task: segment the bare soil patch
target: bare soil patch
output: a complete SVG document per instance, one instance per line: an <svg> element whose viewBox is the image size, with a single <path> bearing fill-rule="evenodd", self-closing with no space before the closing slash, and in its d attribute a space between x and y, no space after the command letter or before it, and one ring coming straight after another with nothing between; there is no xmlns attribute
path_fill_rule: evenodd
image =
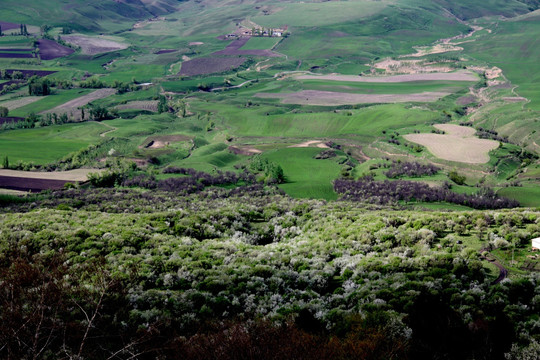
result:
<svg viewBox="0 0 540 360"><path fill-rule="evenodd" d="M19 192L40 192L44 190L55 189L61 189L67 182L83 182L87 181L87 175L92 172L100 172L103 170L89 169L80 169L63 172L46 173L17 171L3 169L5 170L0 170L0 188Z"/></svg>
<svg viewBox="0 0 540 360"><path fill-rule="evenodd" d="M34 96L25 96L27 97L23 97L13 100L11 100L0 103L0 106L6 107L10 111L32 103L37 101L43 98L44 97Z"/></svg>
<svg viewBox="0 0 540 360"><path fill-rule="evenodd" d="M295 144L288 147L293 148L301 148L310 147L325 148L329 148L329 147L325 142L318 140L311 140L309 141L304 142L297 144Z"/></svg>
<svg viewBox="0 0 540 360"><path fill-rule="evenodd" d="M330 106L351 105L365 103L385 103L408 102L430 102L435 101L442 97L449 95L449 93L439 92L428 92L413 94L362 94L346 93L312 90L305 90L293 93L258 93L253 96L263 98L275 98L282 99L281 102L287 104L313 105L322 106Z"/></svg>
<svg viewBox="0 0 540 360"><path fill-rule="evenodd" d="M429 63L419 59L403 60L385 59L373 65L373 72L377 69L385 70L385 74L407 74L430 73L446 73L456 70L444 63Z"/></svg>
<svg viewBox="0 0 540 360"><path fill-rule="evenodd" d="M322 80L354 82L393 83L410 82L419 81L477 81L477 76L469 71L461 70L456 72L444 73L426 73L410 74L386 76L366 76L344 75L301 75L296 77L297 79L304 80Z"/></svg>
<svg viewBox="0 0 540 360"><path fill-rule="evenodd" d="M400 57L421 57L432 54L436 54L463 50L462 47L447 43L439 44L432 46L427 46L415 47L416 53L414 54L403 55Z"/></svg>
<svg viewBox="0 0 540 360"><path fill-rule="evenodd" d="M180 75L191 76L215 73L224 72L241 66L246 60L246 58L236 57L202 57L183 62L180 71Z"/></svg>
<svg viewBox="0 0 540 360"><path fill-rule="evenodd" d="M144 110L148 111L157 112L158 101L157 100L153 101L154 100L150 101L136 101L128 102L128 103L116 106L117 110L126 110L130 109L137 110Z"/></svg>
<svg viewBox="0 0 540 360"><path fill-rule="evenodd" d="M72 54L74 50L68 47L63 46L59 44L54 41L47 39L38 39L38 44L40 51L40 55L41 59L46 60L51 60L62 57Z"/></svg>
<svg viewBox="0 0 540 360"><path fill-rule="evenodd" d="M81 52L84 54L91 55L125 49L129 46L128 45L100 37L91 37L80 35L65 35L61 38L68 43L72 44L81 48Z"/></svg>
<svg viewBox="0 0 540 360"><path fill-rule="evenodd" d="M14 58L12 59L19 58L32 58L34 57L33 54L29 53L22 53L0 52L0 58Z"/></svg>
<svg viewBox="0 0 540 360"><path fill-rule="evenodd" d="M248 146L230 146L229 145L228 150L237 155L244 155L248 156L257 154L262 153L262 151L258 149Z"/></svg>
<svg viewBox="0 0 540 360"><path fill-rule="evenodd" d="M197 46L202 45L205 43L201 42L191 42L190 41L189 46Z"/></svg>
<svg viewBox="0 0 540 360"><path fill-rule="evenodd" d="M495 149L500 145L497 141L481 139L474 137L475 130L473 128L447 124L435 125L439 129L446 131L449 134L413 134L403 135L406 140L425 146L432 154L441 159L472 164L480 164L489 162L489 151Z"/></svg>
<svg viewBox="0 0 540 360"><path fill-rule="evenodd" d="M521 97L503 97L502 99L506 102L527 102L528 100L527 98Z"/></svg>
<svg viewBox="0 0 540 360"><path fill-rule="evenodd" d="M79 108L84 106L93 101L99 99L104 98L113 94L116 93L116 89L106 88L102 89L99 89L91 93L72 100L67 102L52 109L43 112L40 114L52 113L61 114L65 113L73 119L81 120L81 116L80 111L78 111Z"/></svg>
<svg viewBox="0 0 540 360"><path fill-rule="evenodd" d="M30 178L18 177L8 177L0 175L0 187L2 188L19 191L34 192L40 192L44 190L51 189L61 189L67 181L61 180L51 180Z"/></svg>
<svg viewBox="0 0 540 360"><path fill-rule="evenodd" d="M164 148L172 143L176 142L191 141L192 137L184 135L164 135L162 136L151 136L147 138L139 148L156 149Z"/></svg>
<svg viewBox="0 0 540 360"><path fill-rule="evenodd" d="M55 180L71 181L76 182L80 182L87 181L88 174L93 173L101 172L103 170L97 169L78 169L66 171L52 172L37 172L23 171L4 169L0 169L0 176L4 177L23 178L32 179Z"/></svg>
<svg viewBox="0 0 540 360"><path fill-rule="evenodd" d="M31 48L0 48L0 52L31 52L35 49Z"/></svg>
<svg viewBox="0 0 540 360"><path fill-rule="evenodd" d="M475 128L470 127L457 125L453 124L438 124L434 125L434 127L440 130L442 130L446 132L446 134L454 136L465 137L469 137L473 136L476 132Z"/></svg>
<svg viewBox="0 0 540 360"><path fill-rule="evenodd" d="M7 22L0 21L0 25L2 29L2 31L10 30L15 29L20 29L20 24L18 24Z"/></svg>

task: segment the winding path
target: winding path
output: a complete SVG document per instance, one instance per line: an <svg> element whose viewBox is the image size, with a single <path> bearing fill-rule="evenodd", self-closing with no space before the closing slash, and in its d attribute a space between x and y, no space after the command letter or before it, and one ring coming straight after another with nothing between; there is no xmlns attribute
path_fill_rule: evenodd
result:
<svg viewBox="0 0 540 360"><path fill-rule="evenodd" d="M111 130L108 130L102 133L100 133L100 137L104 137L108 134L112 132L117 130L117 128L105 123L101 122L101 124L109 128Z"/></svg>
<svg viewBox="0 0 540 360"><path fill-rule="evenodd" d="M508 277L508 270L498 261L493 257L491 255L487 248L482 248L480 251L481 255L484 252L488 252L489 256L480 255L481 258L495 265L499 270L499 274L498 278L491 282L491 285L495 285L500 283L503 280Z"/></svg>

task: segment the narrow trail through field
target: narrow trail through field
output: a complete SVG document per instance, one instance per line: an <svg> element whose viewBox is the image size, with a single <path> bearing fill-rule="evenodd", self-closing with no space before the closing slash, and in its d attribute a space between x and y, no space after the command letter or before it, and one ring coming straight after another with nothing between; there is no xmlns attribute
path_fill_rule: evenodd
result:
<svg viewBox="0 0 540 360"><path fill-rule="evenodd" d="M498 284L503 280L508 277L509 271L496 259L493 256L486 248L482 248L480 251L480 257L496 266L499 270L499 276L495 280L491 282L491 285L495 285ZM489 253L485 256L481 254L485 252Z"/></svg>
<svg viewBox="0 0 540 360"><path fill-rule="evenodd" d="M117 130L117 128L103 122L101 122L99 123L105 126L110 129L102 133L100 133L100 137L104 137L108 134L113 132Z"/></svg>

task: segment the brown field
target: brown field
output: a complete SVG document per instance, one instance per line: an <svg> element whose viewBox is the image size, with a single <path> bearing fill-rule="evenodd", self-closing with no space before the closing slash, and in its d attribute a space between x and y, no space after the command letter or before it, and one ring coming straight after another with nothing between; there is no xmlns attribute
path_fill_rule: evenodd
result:
<svg viewBox="0 0 540 360"><path fill-rule="evenodd" d="M16 99L7 101L0 103L0 106L6 107L10 111L32 103L37 101L43 98L43 96L26 96L28 97L23 97Z"/></svg>
<svg viewBox="0 0 540 360"><path fill-rule="evenodd" d="M82 107L95 100L104 98L115 93L117 89L105 88L103 89L99 89L91 93L67 102L52 109L43 112L40 114L52 113L61 114L65 113L73 119L80 120L81 114L78 109Z"/></svg>
<svg viewBox="0 0 540 360"><path fill-rule="evenodd" d="M297 79L304 80L323 80L353 82L363 82L386 83L395 83L419 81L477 81L477 76L473 73L465 70L461 70L456 72L426 73L411 74L387 76L382 77L380 76L366 76L344 75L301 75L296 77Z"/></svg>
<svg viewBox="0 0 540 360"><path fill-rule="evenodd" d="M136 101L128 102L128 103L116 106L117 110L144 110L148 111L157 112L158 101L154 101Z"/></svg>
<svg viewBox="0 0 540 360"><path fill-rule="evenodd" d="M495 149L500 145L497 141L481 139L474 137L475 129L469 127L447 124L434 125L440 130L444 130L448 134L412 134L404 135L404 139L425 146L432 154L441 159L472 164L480 164L489 162L489 151Z"/></svg>
<svg viewBox="0 0 540 360"><path fill-rule="evenodd" d="M472 137L476 133L475 129L471 127L463 126L452 124L437 124L433 126L440 130L441 130L445 131L446 135L449 135L461 137Z"/></svg>
<svg viewBox="0 0 540 360"><path fill-rule="evenodd" d="M67 181L61 180L55 180L41 179L18 177L8 177L0 175L0 187L6 189L19 191L38 192L49 189L61 189Z"/></svg>
<svg viewBox="0 0 540 360"><path fill-rule="evenodd" d="M0 169L0 176L5 177L25 178L32 179L57 180L71 181L75 182L77 181L82 182L87 180L88 174L93 173L100 172L103 170L97 169L78 169L66 171L52 172L37 172L23 171L4 169Z"/></svg>
<svg viewBox="0 0 540 360"><path fill-rule="evenodd" d="M72 54L74 50L68 47L63 46L59 44L54 41L46 39L39 39L38 44L40 51L40 56L42 60L51 60L62 57Z"/></svg>
<svg viewBox="0 0 540 360"><path fill-rule="evenodd" d="M80 47L83 54L91 55L125 49L129 46L118 42L99 37L91 37L80 35L65 35L61 38L68 43Z"/></svg>
<svg viewBox="0 0 540 360"><path fill-rule="evenodd" d="M427 92L415 94L361 94L334 92L311 90L305 90L293 93L258 93L253 96L263 98L273 98L282 99L281 102L285 104L315 105L320 106L332 106L351 105L365 103L385 103L408 102L432 102L437 100L442 97L449 95L449 93L439 92Z"/></svg>
<svg viewBox="0 0 540 360"><path fill-rule="evenodd" d="M202 57L183 62L180 71L180 75L189 76L216 73L227 71L238 67L244 63L248 59L240 57Z"/></svg>
<svg viewBox="0 0 540 360"><path fill-rule="evenodd" d="M3 52L5 53L0 52L0 58L14 58L12 59L19 58L32 58L34 57L32 53L19 53Z"/></svg>
<svg viewBox="0 0 540 360"><path fill-rule="evenodd" d="M21 24L17 24L8 22L0 21L0 25L2 29L2 31L10 30L15 29L19 29L20 25Z"/></svg>

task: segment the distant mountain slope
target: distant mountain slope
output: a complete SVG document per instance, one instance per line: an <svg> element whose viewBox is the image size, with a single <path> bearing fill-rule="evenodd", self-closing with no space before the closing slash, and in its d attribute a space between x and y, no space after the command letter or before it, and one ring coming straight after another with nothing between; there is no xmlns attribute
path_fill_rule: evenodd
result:
<svg viewBox="0 0 540 360"><path fill-rule="evenodd" d="M46 1L26 0L1 0L0 5L0 20L9 22L22 23L40 26L45 24L53 26L69 26L78 31L101 30L113 30L122 27L122 23L148 18L172 12L181 1L177 0L94 0L90 1L84 0L50 0Z"/></svg>
<svg viewBox="0 0 540 360"><path fill-rule="evenodd" d="M540 0L485 0L481 1L461 0L435 0L432 2L438 4L460 19L465 20L486 16L499 16L510 17L538 9L540 5Z"/></svg>

